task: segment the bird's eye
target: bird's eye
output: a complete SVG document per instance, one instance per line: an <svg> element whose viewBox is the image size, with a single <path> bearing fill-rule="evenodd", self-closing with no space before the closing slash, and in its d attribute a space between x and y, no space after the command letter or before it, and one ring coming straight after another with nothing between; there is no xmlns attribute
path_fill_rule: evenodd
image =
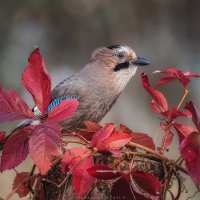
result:
<svg viewBox="0 0 200 200"><path fill-rule="evenodd" d="M125 53L123 52L121 52L117 54L117 56L120 60L124 58L125 57Z"/></svg>

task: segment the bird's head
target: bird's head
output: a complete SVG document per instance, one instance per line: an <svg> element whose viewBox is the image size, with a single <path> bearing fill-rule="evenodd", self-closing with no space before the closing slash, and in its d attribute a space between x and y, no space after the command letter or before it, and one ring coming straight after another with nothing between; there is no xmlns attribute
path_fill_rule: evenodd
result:
<svg viewBox="0 0 200 200"><path fill-rule="evenodd" d="M130 47L126 46L116 45L112 45L114 46L103 47L95 50L92 54L91 59L89 65L90 69L95 75L96 79L101 79L101 82L106 82L117 89L119 92L123 90L126 85L136 72L137 68L141 66L148 65L150 64L149 61L141 57L138 57L136 54Z"/></svg>

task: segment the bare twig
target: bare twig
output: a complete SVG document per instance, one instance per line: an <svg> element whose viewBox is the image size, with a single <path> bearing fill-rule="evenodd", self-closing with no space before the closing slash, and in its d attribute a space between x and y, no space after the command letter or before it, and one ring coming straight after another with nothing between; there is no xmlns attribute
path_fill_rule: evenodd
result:
<svg viewBox="0 0 200 200"><path fill-rule="evenodd" d="M82 141L74 140L64 140L62 141L66 144L73 143L75 143L83 145L87 145L88 144Z"/></svg>

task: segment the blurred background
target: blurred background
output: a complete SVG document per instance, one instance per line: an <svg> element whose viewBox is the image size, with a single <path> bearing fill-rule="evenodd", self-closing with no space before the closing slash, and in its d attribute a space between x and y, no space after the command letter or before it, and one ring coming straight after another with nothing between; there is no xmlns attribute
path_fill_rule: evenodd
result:
<svg viewBox="0 0 200 200"><path fill-rule="evenodd" d="M200 1L196 0L191 1L187 0L126 0L122 1L118 0L81 0L77 1L71 0L23 0L13 1L9 0L1 2L0 11L0 85L2 83L5 89L12 88L16 90L27 102L30 106L34 106L32 100L27 92L21 84L21 75L27 63L27 58L35 46L39 46L45 60L47 68L52 77L53 84L54 86L65 78L79 70L87 63L93 50L102 46L108 46L114 44L122 44L130 46L136 51L139 56L143 56L151 61L151 66L140 68L134 78L129 84L109 114L107 114L102 123L107 122L121 123L126 125L133 130L140 132L144 132L154 137L159 127L159 117L150 110L150 103L151 98L141 85L140 76L140 72L146 71L153 86L160 76L151 73L155 70L162 70L171 67L200 74ZM178 104L183 94L183 89L177 81L173 83L162 87L161 91L165 93L169 101L170 106ZM14 170L0 174L0 197L6 197L11 190L13 178L15 174ZM193 79L189 87L189 99L190 97L200 110L200 80ZM183 192L181 199L186 199L194 194L196 189L193 183L190 181L185 183L188 190ZM178 143L175 135L175 140L168 153L173 158L178 158ZM25 163L22 164L16 169L21 170L29 171L31 167L31 160L27 159ZM0 125L0 130L12 130L16 124L7 124L5 125ZM198 194L190 199L200 199L200 195ZM157 144L159 146L160 138L158 135ZM10 199L19 199L17 195ZM184 123L191 122L185 120Z"/></svg>

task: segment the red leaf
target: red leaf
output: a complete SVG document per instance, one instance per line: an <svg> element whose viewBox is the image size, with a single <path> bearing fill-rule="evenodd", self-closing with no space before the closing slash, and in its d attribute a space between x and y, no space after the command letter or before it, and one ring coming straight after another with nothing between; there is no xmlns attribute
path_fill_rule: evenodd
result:
<svg viewBox="0 0 200 200"><path fill-rule="evenodd" d="M164 135L162 139L162 143L161 148L162 149L164 150L168 148L168 146L172 143L173 137L173 133L170 131L169 133Z"/></svg>
<svg viewBox="0 0 200 200"><path fill-rule="evenodd" d="M180 141L191 134L191 133L196 132L198 131L194 128L190 126L182 124L176 123L178 122L174 122L172 123L174 127L179 135L179 137Z"/></svg>
<svg viewBox="0 0 200 200"><path fill-rule="evenodd" d="M180 151L185 160L188 172L192 178L198 189L200 189L200 134L196 133L193 133L191 134L183 140L180 146Z"/></svg>
<svg viewBox="0 0 200 200"><path fill-rule="evenodd" d="M73 180L75 191L77 195L78 199L81 199L82 195L83 196L91 189L94 182L94 178L90 176L87 170L89 168L93 166L94 165L93 156L90 156L88 157L79 163L73 172L72 171L73 176Z"/></svg>
<svg viewBox="0 0 200 200"><path fill-rule="evenodd" d="M150 82L149 84L148 78L146 74L142 73L141 75L142 81L143 86L151 96L152 96L156 103L158 103L158 104L160 107L162 111L163 112L164 112L168 110L168 105L167 101L165 97L162 93L155 89L152 89L150 86Z"/></svg>
<svg viewBox="0 0 200 200"><path fill-rule="evenodd" d="M27 105L18 95L14 90L9 90L6 92L3 91L1 87L0 89L0 122L7 122L11 121L24 119L28 118L32 118L36 117L34 115Z"/></svg>
<svg viewBox="0 0 200 200"><path fill-rule="evenodd" d="M106 138L108 138L114 130L115 129L115 125L112 124L108 124L106 125L102 128L96 132L92 138L92 145L93 147L97 147L98 145L99 149L100 150L105 150L104 147L104 145L102 144Z"/></svg>
<svg viewBox="0 0 200 200"><path fill-rule="evenodd" d="M157 88L168 83L177 79L178 78L172 77L163 77L165 78L161 78L157 83L155 87L156 88Z"/></svg>
<svg viewBox="0 0 200 200"><path fill-rule="evenodd" d="M5 170L12 169L22 162L27 156L28 154L28 141L31 134L35 127L33 126L26 126L28 127L24 127L24 128L17 131L10 136L4 146L1 159L1 171Z"/></svg>
<svg viewBox="0 0 200 200"><path fill-rule="evenodd" d="M200 132L200 113L198 109L196 107L192 102L193 101L191 101L187 103L185 108L189 110L192 114L192 119L198 131Z"/></svg>
<svg viewBox="0 0 200 200"><path fill-rule="evenodd" d="M170 126L167 124L161 122L160 125L161 128L164 134L164 136L162 138L162 142L161 149L165 150L172 142L173 136L173 134L171 130L171 126Z"/></svg>
<svg viewBox="0 0 200 200"><path fill-rule="evenodd" d="M173 109L160 113L167 118L167 119L172 121L173 120L178 118L179 117L191 117L191 113L189 111L185 110L181 112L182 111L177 111L179 110L175 107L171 108Z"/></svg>
<svg viewBox="0 0 200 200"><path fill-rule="evenodd" d="M86 127L85 129L80 129L82 130L78 133L86 139L90 141L91 141L92 137L94 134L95 133L100 129L103 127L98 124L91 121L85 121L84 124Z"/></svg>
<svg viewBox="0 0 200 200"><path fill-rule="evenodd" d="M131 187L129 183L123 178L118 179L114 184L113 184L111 192L111 195L113 199L130 199L130 200L134 199L133 195L130 188Z"/></svg>
<svg viewBox="0 0 200 200"><path fill-rule="evenodd" d="M66 167L69 168L73 175L73 180L75 191L77 195L78 199L79 199L89 191L89 190L92 186L94 182L94 178L90 176L87 170L93 166L94 166L93 156L91 156L89 150L85 147L81 147L77 148L72 148L70 149L63 155L61 163L62 165L62 171L65 172L66 172Z"/></svg>
<svg viewBox="0 0 200 200"><path fill-rule="evenodd" d="M93 177L99 179L108 180L117 178L121 176L121 175L117 170L113 170L113 169L105 165L95 165L88 169L89 174Z"/></svg>
<svg viewBox="0 0 200 200"><path fill-rule="evenodd" d="M190 78L196 78L200 77L199 75L189 72L187 72L183 73L182 71L171 68L169 68L163 71L155 71L155 73L161 73L169 75L169 77L161 78L158 83L157 86L157 87L165 84L171 81L176 79L180 81L180 82L183 86L185 88L186 86L190 81L189 77Z"/></svg>
<svg viewBox="0 0 200 200"><path fill-rule="evenodd" d="M68 172L69 168L72 168L75 163L74 159L77 158L79 159L77 160L81 160L83 156L87 157L89 155L88 153L88 149L85 147L77 147L69 149L63 154L61 162L62 169L61 167L62 173L64 173Z"/></svg>
<svg viewBox="0 0 200 200"><path fill-rule="evenodd" d="M31 94L33 98L35 103L44 116L51 99L51 79L45 67L44 61L37 47L31 54L28 60L29 64L25 69L22 75L22 81L24 85Z"/></svg>
<svg viewBox="0 0 200 200"><path fill-rule="evenodd" d="M71 117L75 112L79 104L77 100L75 99L67 99L65 100L64 100L59 104L52 109L48 114L48 120L62 121L67 119Z"/></svg>
<svg viewBox="0 0 200 200"><path fill-rule="evenodd" d="M86 127L85 129L81 129L82 131L91 132L95 132L102 128L103 127L98 124L94 122L90 121L85 121L84 124Z"/></svg>
<svg viewBox="0 0 200 200"><path fill-rule="evenodd" d="M155 150L155 145L152 138L150 137L146 134L142 133L134 132L125 126L121 124L120 127L120 132L122 132L126 133L131 134L132 138L132 141L135 143L140 144L151 149ZM130 146L129 148L131 148Z"/></svg>
<svg viewBox="0 0 200 200"><path fill-rule="evenodd" d="M135 171L130 173L132 174L134 180L140 188L143 188L141 189L147 192L147 193L151 195L156 196L160 195L161 189L162 189L162 185L160 181L154 176L150 173L141 171L137 171L135 172Z"/></svg>
<svg viewBox="0 0 200 200"><path fill-rule="evenodd" d="M20 172L22 173L18 173L15 178L13 184L12 190L16 190L16 194L17 192L20 198L25 197L28 193L29 195L30 190L28 186L27 185L28 181L29 182L30 173L28 172ZM30 186L33 187L36 177L32 177L30 182ZM20 187L18 186L21 185ZM22 184L23 183L25 184Z"/></svg>
<svg viewBox="0 0 200 200"><path fill-rule="evenodd" d="M124 132L119 132L115 130L115 125L111 124L108 124L103 127L103 128L96 132L92 138L92 146L97 148L99 150L117 150L121 148L127 144L132 138L133 137L129 134L123 133Z"/></svg>
<svg viewBox="0 0 200 200"><path fill-rule="evenodd" d="M33 132L30 138L29 143L29 151L34 163L39 169L42 175L46 174L50 168L52 164L52 160L54 156L58 156L59 154L59 149L62 143L61 134L61 128L57 123L51 122L47 122L39 125L36 128Z"/></svg>
<svg viewBox="0 0 200 200"><path fill-rule="evenodd" d="M156 100L152 100L151 103L151 107L154 112L159 113L161 112L161 109L160 108L155 101Z"/></svg>
<svg viewBox="0 0 200 200"><path fill-rule="evenodd" d="M7 132L3 131L0 131L0 143L5 140L5 133Z"/></svg>
<svg viewBox="0 0 200 200"><path fill-rule="evenodd" d="M151 199L137 193L132 189L130 185L124 178L121 178L119 179L113 184L111 192L112 199L116 199L133 200L151 200Z"/></svg>
<svg viewBox="0 0 200 200"><path fill-rule="evenodd" d="M196 77L194 78L199 78L200 76L200 75L190 72L186 72L182 74L185 74L183 75L189 78Z"/></svg>

